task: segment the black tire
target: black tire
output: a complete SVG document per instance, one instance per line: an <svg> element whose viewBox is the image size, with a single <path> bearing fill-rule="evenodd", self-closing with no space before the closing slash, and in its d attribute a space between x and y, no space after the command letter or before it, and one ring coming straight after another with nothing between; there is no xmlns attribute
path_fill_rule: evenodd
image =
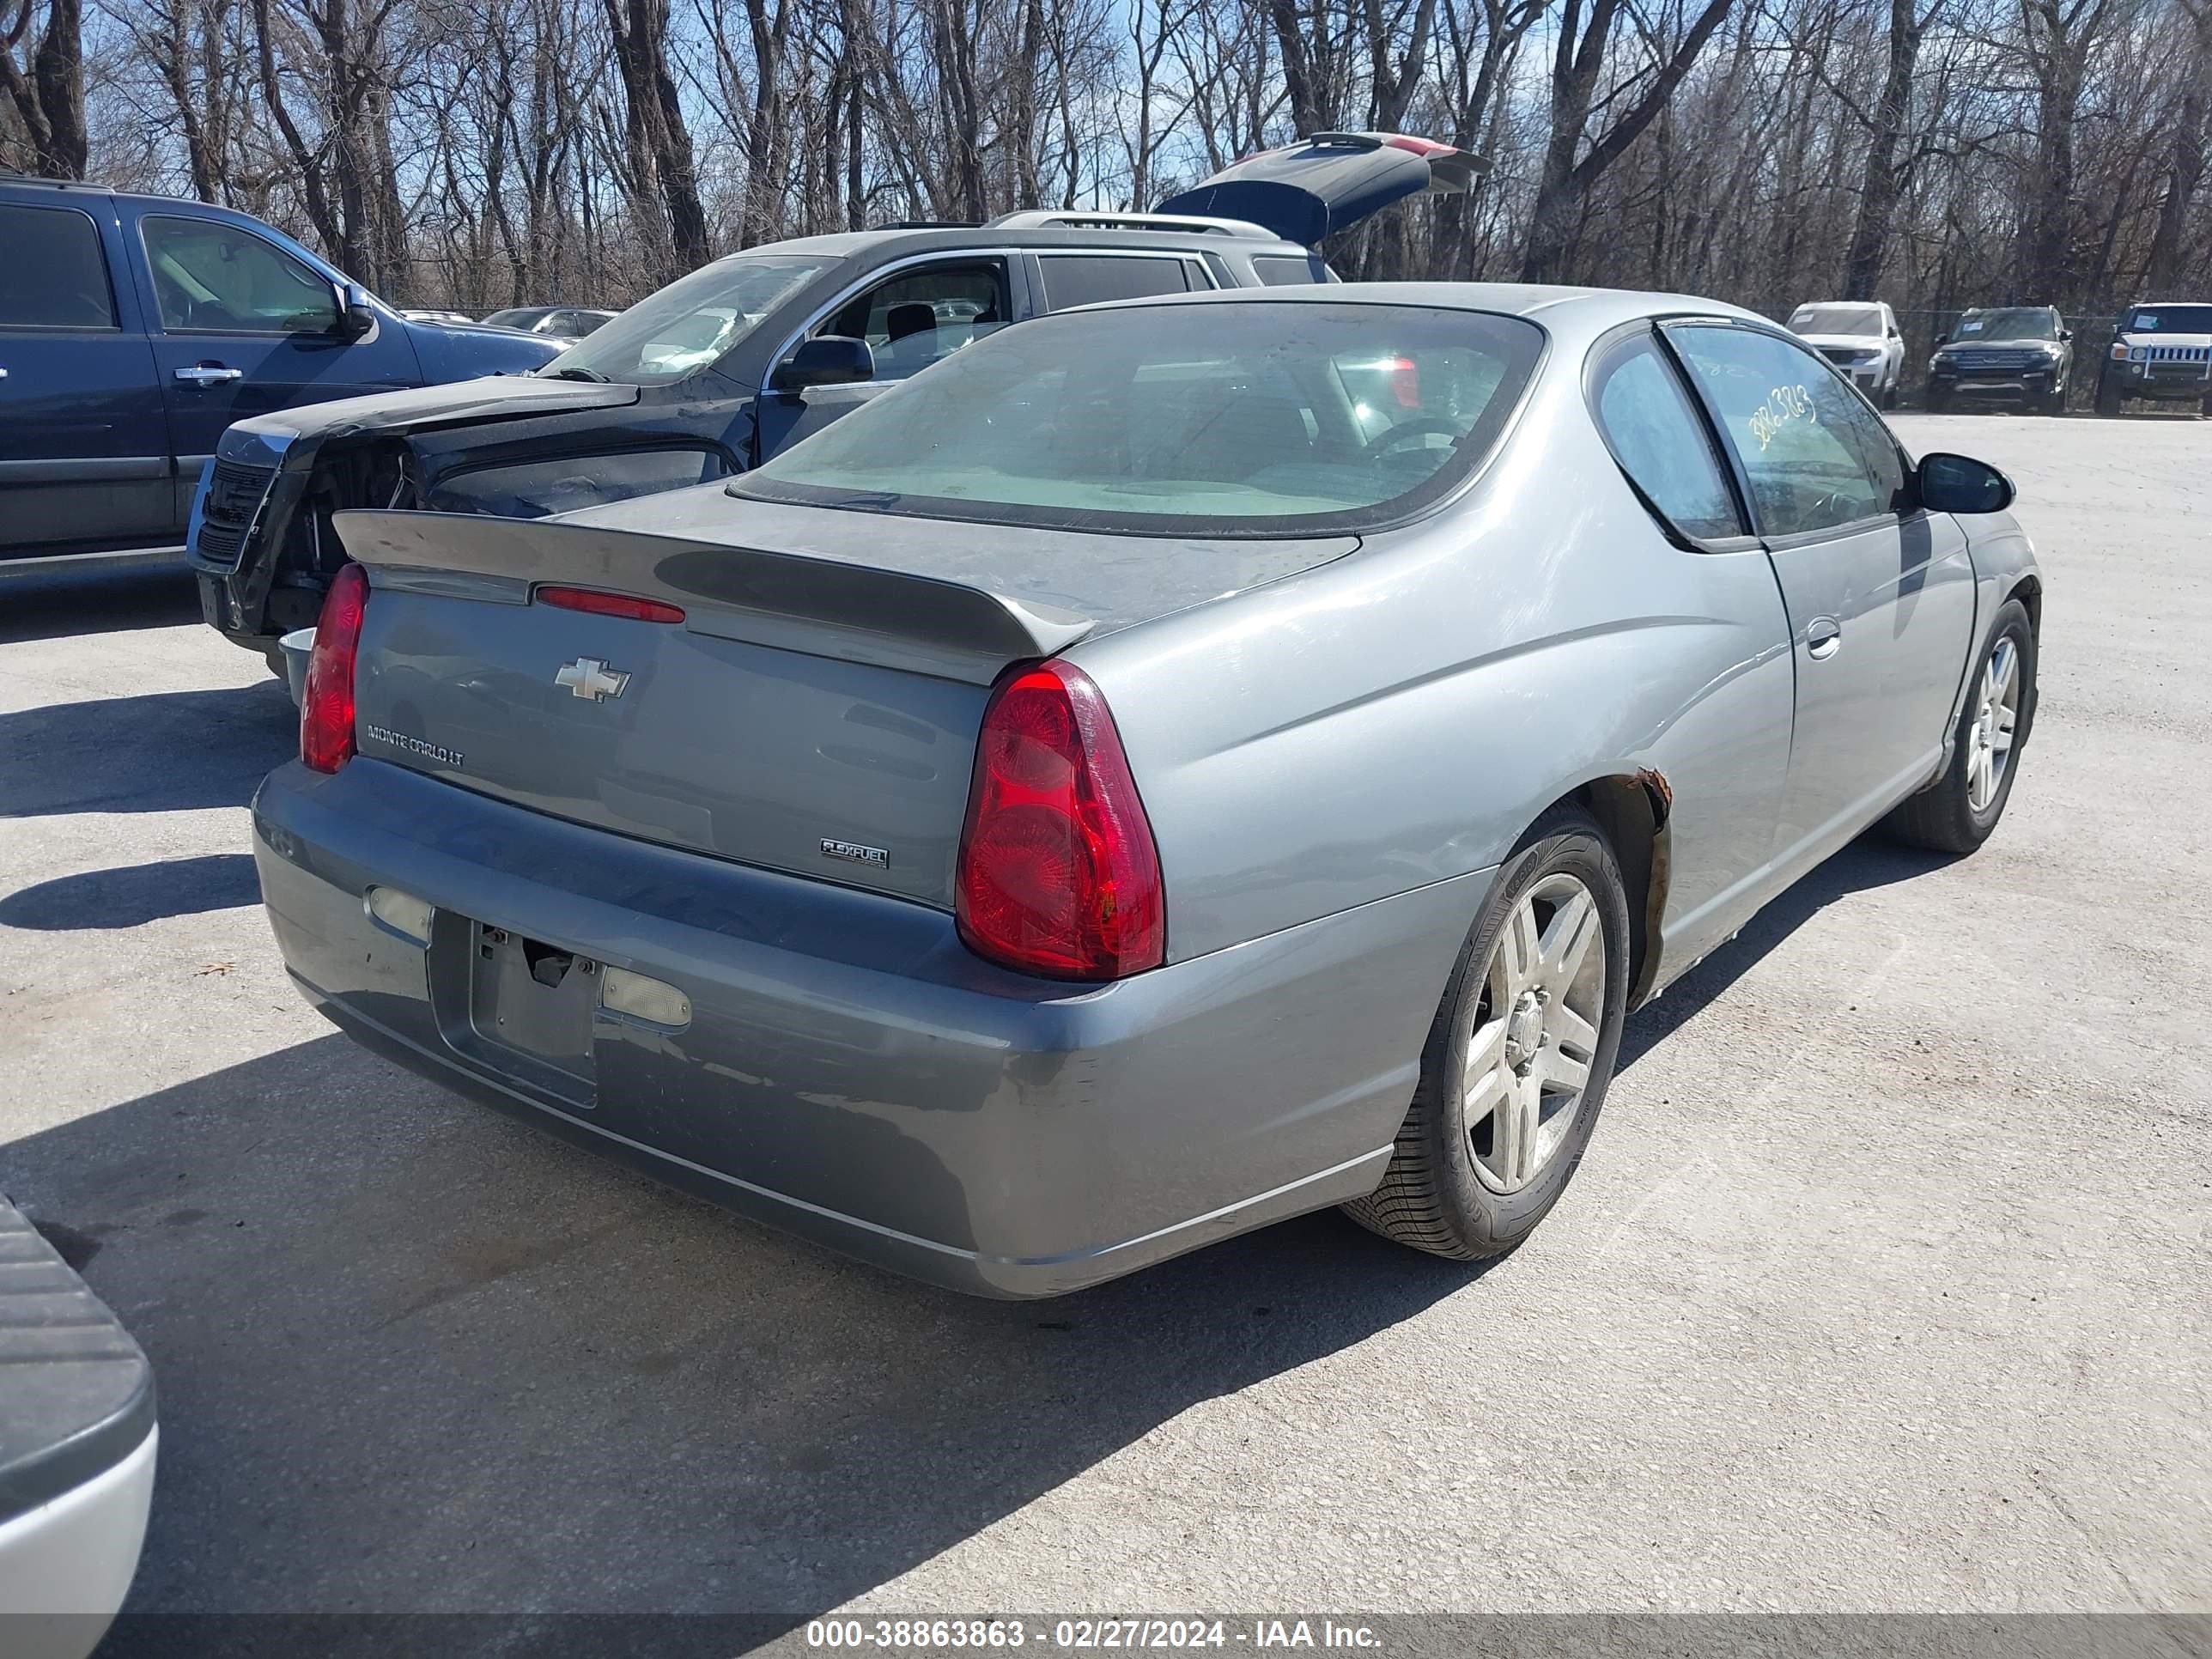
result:
<svg viewBox="0 0 2212 1659"><path fill-rule="evenodd" d="M289 680L289 668L285 654L280 647L271 646L264 647L261 653L271 673L281 680Z"/></svg>
<svg viewBox="0 0 2212 1659"><path fill-rule="evenodd" d="M2207 392L2200 401L2200 413L2208 416L2212 416L2212 392Z"/></svg>
<svg viewBox="0 0 2212 1659"><path fill-rule="evenodd" d="M1974 664L1966 705L1954 733L1950 763L1940 781L1903 802L1883 820L1883 829L1893 837L1911 845L1960 854L1972 853L1984 844L2001 817L2019 770L2020 757L2032 732L2037 698L2037 643L2027 611L2014 599L2001 607L1993 630ZM2002 642L2011 640L2018 653L2021 682L2013 742L1999 785L1987 806L1978 811L1972 805L1967 776L1978 710L1977 690L1984 672Z"/></svg>
<svg viewBox="0 0 2212 1659"><path fill-rule="evenodd" d="M2056 417L2064 415L2067 401L2067 388L2063 385L2052 388L2043 401L2041 412L2047 416Z"/></svg>
<svg viewBox="0 0 2212 1659"><path fill-rule="evenodd" d="M1879 401L1879 407L1885 411L1893 411L1899 407L1900 389L1898 384L1893 382L1882 390Z"/></svg>
<svg viewBox="0 0 2212 1659"><path fill-rule="evenodd" d="M2095 400L2096 413L2101 417L2110 418L2118 416L2122 412L2124 398L2118 389L2100 378Z"/></svg>
<svg viewBox="0 0 2212 1659"><path fill-rule="evenodd" d="M1628 910L1618 862L1597 823L1581 811L1561 808L1540 819L1499 871L1455 963L1424 1053L1420 1078L1383 1180L1373 1194L1343 1206L1353 1219L1385 1237L1439 1256L1468 1261L1503 1254L1521 1244L1559 1199L1583 1156L1599 1115L1618 1052L1630 969ZM1495 1192L1474 1172L1477 1145L1463 1116L1463 1075L1468 1043L1488 991L1489 969L1501 933L1524 897L1547 878L1561 873L1576 878L1595 901L1606 957L1595 1039L1575 1115L1556 1148L1517 1192Z"/></svg>

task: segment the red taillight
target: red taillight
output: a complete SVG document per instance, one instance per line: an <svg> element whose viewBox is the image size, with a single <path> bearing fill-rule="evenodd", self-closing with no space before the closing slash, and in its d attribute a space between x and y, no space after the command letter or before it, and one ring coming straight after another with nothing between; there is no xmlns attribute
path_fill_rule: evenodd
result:
<svg viewBox="0 0 2212 1659"><path fill-rule="evenodd" d="M355 680L358 644L369 587L363 567L349 562L341 568L328 592L319 616L305 684L301 725L301 759L311 769L334 774L355 752Z"/></svg>
<svg viewBox="0 0 2212 1659"><path fill-rule="evenodd" d="M678 606L627 595L565 586L546 585L535 588L533 597L538 603L575 611L659 623L681 623L686 613Z"/></svg>
<svg viewBox="0 0 2212 1659"><path fill-rule="evenodd" d="M983 714L957 872L956 915L962 937L977 953L1011 967L1051 977L1097 981L1121 977L1158 966L1164 957L1164 906L1157 848L1110 713L1093 681L1073 665L1054 659L1016 672L997 685Z"/></svg>

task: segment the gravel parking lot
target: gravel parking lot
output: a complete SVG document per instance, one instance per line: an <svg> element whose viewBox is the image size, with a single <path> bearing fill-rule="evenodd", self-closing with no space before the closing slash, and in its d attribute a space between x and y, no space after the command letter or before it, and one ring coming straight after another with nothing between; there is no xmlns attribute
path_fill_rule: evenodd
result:
<svg viewBox="0 0 2212 1659"><path fill-rule="evenodd" d="M201 627L189 583L162 575L0 591L0 1185L59 1242L144 1343L161 1387L161 1474L133 1611L769 1610L801 1618L857 1601L885 1609L2212 1609L2212 899L2205 883L2212 798L2212 422L1903 416L1907 443L1975 453L2014 471L2047 577L2040 714L2005 824L1979 855L1954 864L1868 842L1838 856L1632 1024L1603 1125L1568 1197L1524 1249L1484 1272L1404 1254L1330 1215L1290 1224L1055 1304L989 1304L929 1291L782 1240L445 1094L334 1036L288 988L258 907L243 803L295 742L291 708L260 664Z"/></svg>

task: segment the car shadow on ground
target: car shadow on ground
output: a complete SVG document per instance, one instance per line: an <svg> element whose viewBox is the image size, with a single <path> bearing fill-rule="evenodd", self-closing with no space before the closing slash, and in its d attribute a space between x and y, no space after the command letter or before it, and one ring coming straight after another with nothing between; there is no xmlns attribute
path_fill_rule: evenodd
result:
<svg viewBox="0 0 2212 1659"><path fill-rule="evenodd" d="M220 1632L157 1614L466 1607L777 1613L764 1636L880 1585L1012 1515L1193 1408L1348 1347L1457 1293L1483 1294L1484 1268L1405 1252L1330 1212L1231 1241L1110 1285L1044 1304L992 1303L930 1290L782 1238L418 1082L332 1035L168 1089L0 1148L9 1194L72 1254L149 1352L161 1393L161 1486L131 1612L103 1654L226 1650ZM511 1652L514 1622L489 1620L418 1632L411 1651ZM734 1651L712 1622L658 1644L663 1652ZM1197 1474L1189 1492L1158 1494L1201 1518L1222 1496ZM295 1632L309 1651L349 1650L336 1628ZM362 1650L393 1651L394 1631L367 1629Z"/></svg>
<svg viewBox="0 0 2212 1659"><path fill-rule="evenodd" d="M1128 1495L1152 1511L1180 1504L1194 1527L1223 1499L1210 1469L1237 1467L1234 1417L1179 1419L1456 1298L1474 1341L1514 1276L1401 1251L1328 1212L1238 1238L1099 1289L1046 1304L994 1304L932 1291L784 1239L453 1097L331 1035L166 1089L0 1148L9 1194L72 1254L149 1351L162 1393L161 1484L131 1613L102 1650L107 1659L185 1651L392 1652L615 1651L607 1626L555 1613L657 1610L702 1616L653 1628L656 1653L734 1652L878 1587L1011 1516L1147 1435L1182 1435L1190 1490ZM1852 891L1919 875L1943 860L1869 842L1832 859L1628 1026L1624 1067L1705 1006L1820 908ZM386 1624L360 1610L473 1608L516 1614ZM293 1626L270 1615L304 1609L357 1615ZM1376 1376L1372 1408L1389 1409L1390 1378Z"/></svg>
<svg viewBox="0 0 2212 1659"><path fill-rule="evenodd" d="M67 573L9 576L0 569L0 643L180 625L196 621L201 615L195 579L180 556L173 567L98 574Z"/></svg>
<svg viewBox="0 0 2212 1659"><path fill-rule="evenodd" d="M1959 856L1906 847L1871 832L1837 853L1765 907L1733 938L1667 988L1660 998L1631 1018L1625 1028L1615 1069L1624 1071L1724 993L1770 952L1829 905L1853 893L1922 877L1955 861Z"/></svg>
<svg viewBox="0 0 2212 1659"><path fill-rule="evenodd" d="M252 856L241 853L181 858L90 871L41 883L0 897L0 926L43 931L127 928L162 918L257 904L261 896Z"/></svg>
<svg viewBox="0 0 2212 1659"><path fill-rule="evenodd" d="M85 811L139 812L244 805L264 775L296 752L298 717L283 685L273 678L249 686L87 699L0 714L0 817L23 817Z"/></svg>

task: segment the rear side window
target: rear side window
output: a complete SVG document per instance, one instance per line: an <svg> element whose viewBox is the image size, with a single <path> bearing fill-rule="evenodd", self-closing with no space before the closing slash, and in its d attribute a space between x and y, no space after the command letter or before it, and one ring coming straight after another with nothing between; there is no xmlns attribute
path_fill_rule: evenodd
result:
<svg viewBox="0 0 2212 1659"><path fill-rule="evenodd" d="M0 246L8 251L0 262L0 327L66 330L115 329L117 318L104 254L94 220L78 210L0 205Z"/></svg>
<svg viewBox="0 0 2212 1659"><path fill-rule="evenodd" d="M1902 464L1880 420L1821 358L1785 339L1748 328L1698 325L1668 331L1744 465L1761 535L1782 537L1821 532L1894 512L1903 481Z"/></svg>
<svg viewBox="0 0 2212 1659"><path fill-rule="evenodd" d="M1048 309L1056 310L1110 301L1185 292L1191 288L1188 266L1180 258L1155 257L1047 255L1040 257Z"/></svg>
<svg viewBox="0 0 2212 1659"><path fill-rule="evenodd" d="M1703 422L1674 368L1647 332L1614 347L1600 361L1592 385L1592 405L1601 433L1619 465L1656 511L1683 537L1698 539L1718 539L1742 534L1744 528Z"/></svg>
<svg viewBox="0 0 2212 1659"><path fill-rule="evenodd" d="M1329 281L1327 267L1317 255L1300 258L1285 255L1259 255L1253 258L1251 263L1254 272L1262 285L1293 285L1325 283Z"/></svg>

